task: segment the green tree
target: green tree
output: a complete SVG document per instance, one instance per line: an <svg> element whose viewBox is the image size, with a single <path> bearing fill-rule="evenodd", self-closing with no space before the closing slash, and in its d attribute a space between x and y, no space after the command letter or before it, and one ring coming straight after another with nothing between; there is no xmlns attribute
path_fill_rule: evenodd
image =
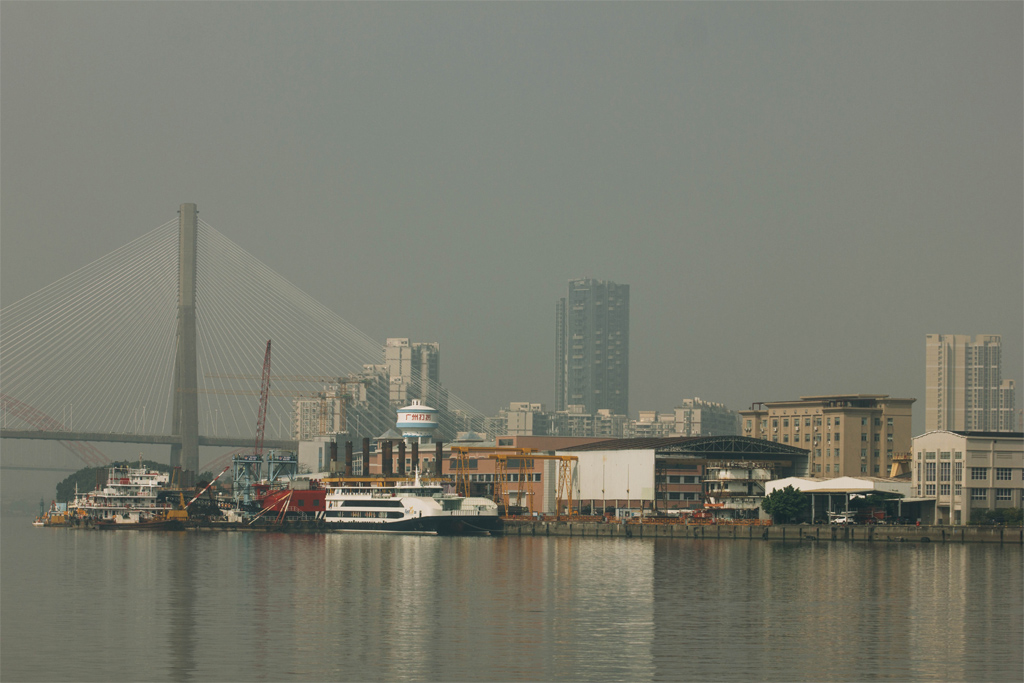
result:
<svg viewBox="0 0 1024 683"><path fill-rule="evenodd" d="M782 489L777 489L763 499L761 508L772 517L773 521L784 524L792 521L796 521L806 513L810 506L810 496L790 485Z"/></svg>

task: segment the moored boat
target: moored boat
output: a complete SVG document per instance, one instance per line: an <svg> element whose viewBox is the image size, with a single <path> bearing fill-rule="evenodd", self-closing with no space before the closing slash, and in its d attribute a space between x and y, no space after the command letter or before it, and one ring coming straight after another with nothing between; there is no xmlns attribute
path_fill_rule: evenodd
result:
<svg viewBox="0 0 1024 683"><path fill-rule="evenodd" d="M501 530L502 523L495 502L485 498L466 498L444 490L442 484L435 482L423 482L417 471L413 479L358 477L329 479L324 482L326 507L322 518L327 528L342 531L377 531L449 535L466 535L487 534Z"/></svg>

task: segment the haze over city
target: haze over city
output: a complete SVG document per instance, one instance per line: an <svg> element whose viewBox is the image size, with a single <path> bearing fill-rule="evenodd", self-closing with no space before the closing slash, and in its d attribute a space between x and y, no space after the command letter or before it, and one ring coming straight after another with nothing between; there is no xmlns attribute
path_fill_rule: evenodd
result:
<svg viewBox="0 0 1024 683"><path fill-rule="evenodd" d="M923 428L925 334L1002 334L1004 377L1022 385L1024 331L1024 164L1024 52L1021 3L600 3L3 3L0 30L0 223L0 303L5 307L173 218L180 203L195 202L202 219L373 338L402 337L441 344L443 384L487 415L514 401L554 402L554 305L571 278L593 277L630 285L630 412L669 409L694 395L741 410L754 402L830 393L876 393L915 398L915 434Z"/></svg>

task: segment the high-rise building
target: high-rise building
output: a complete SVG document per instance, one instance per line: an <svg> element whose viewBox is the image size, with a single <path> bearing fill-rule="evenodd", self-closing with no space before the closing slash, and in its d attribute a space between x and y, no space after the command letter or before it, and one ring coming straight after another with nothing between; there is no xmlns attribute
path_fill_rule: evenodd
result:
<svg viewBox="0 0 1024 683"><path fill-rule="evenodd" d="M570 405L583 405L587 413L596 414L603 409L615 415L627 415L629 382L629 285L584 278L569 281L568 297L559 300L556 306L556 353L555 374L556 410L563 411Z"/></svg>
<svg viewBox="0 0 1024 683"><path fill-rule="evenodd" d="M440 352L438 343L410 343L408 338L387 338L385 346L385 365L389 368L391 386L390 399L395 406L406 406L414 399L418 399L428 406L443 410L447 408L447 394L440 385Z"/></svg>
<svg viewBox="0 0 1024 683"><path fill-rule="evenodd" d="M1003 380L1001 376L1001 335L979 335L973 339L968 335L927 334L926 339L926 370L925 425L926 431L944 430L953 431L1013 431L1017 429L1015 407L1015 388L1013 380Z"/></svg>

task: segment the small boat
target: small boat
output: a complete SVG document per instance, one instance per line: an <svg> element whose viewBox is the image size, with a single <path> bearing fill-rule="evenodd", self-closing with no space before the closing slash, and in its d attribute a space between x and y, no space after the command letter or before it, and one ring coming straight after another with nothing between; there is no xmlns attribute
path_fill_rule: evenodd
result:
<svg viewBox="0 0 1024 683"><path fill-rule="evenodd" d="M180 517L176 517L165 514L147 514L126 512L116 516L93 520L92 524L96 529L107 530L184 530L185 526L184 519Z"/></svg>
<svg viewBox="0 0 1024 683"><path fill-rule="evenodd" d="M53 500L49 509L41 513L41 515L34 518L32 525L36 527L71 527L75 520L73 513L69 511L66 503L58 503Z"/></svg>

